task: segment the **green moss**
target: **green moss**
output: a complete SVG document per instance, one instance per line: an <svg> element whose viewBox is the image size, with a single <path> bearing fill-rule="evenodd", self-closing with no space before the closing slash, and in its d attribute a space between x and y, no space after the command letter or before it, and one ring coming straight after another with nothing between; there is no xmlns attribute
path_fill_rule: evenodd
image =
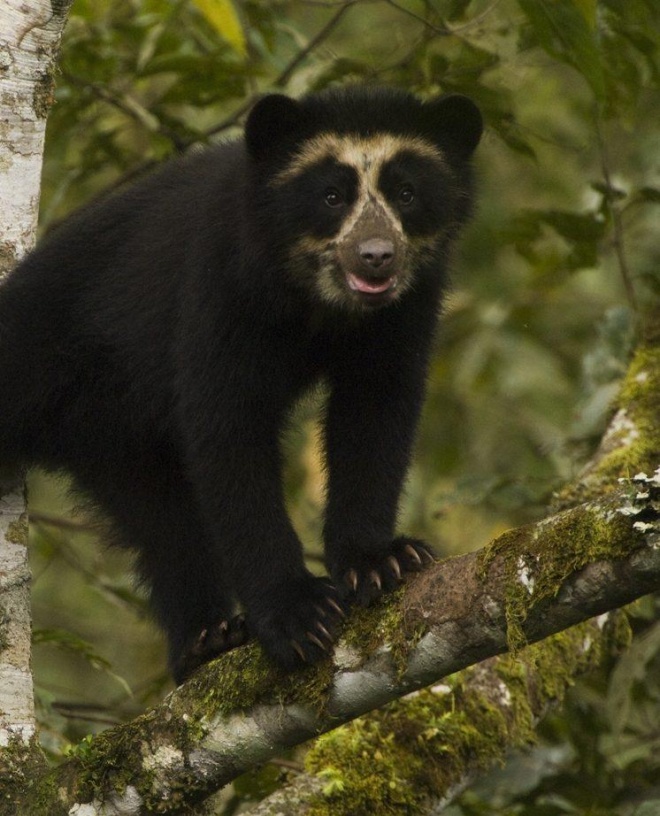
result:
<svg viewBox="0 0 660 816"><path fill-rule="evenodd" d="M21 812L17 807L16 803L20 798L25 790L30 788L34 780L43 775L46 767L45 759L36 739L32 739L27 744L17 737L9 741L8 745L0 748L0 816L28 816L27 812ZM38 816L42 813L51 816L59 816L55 807L48 810L44 806L41 811L31 810L29 816ZM55 798L55 790L49 790L50 794ZM45 796L41 801L47 801Z"/></svg>
<svg viewBox="0 0 660 816"><path fill-rule="evenodd" d="M610 614L604 624L605 631L601 631L601 624L593 619L563 631L541 642L527 646L518 656L510 654L499 657L496 662L496 671L506 685L510 693L520 741L533 741L535 737L533 728L535 719L546 710L549 704L561 703L576 677L596 668L607 656L619 653L629 645L632 632L625 612L617 611Z"/></svg>
<svg viewBox="0 0 660 816"><path fill-rule="evenodd" d="M466 673L453 678L447 694L424 690L404 700L398 701L320 737L306 758L306 768L327 780L323 793L311 807L310 816L365 816L369 814L410 814L425 812L423 805L430 795L447 790L469 764L485 767L502 756L508 726L505 714L481 694L465 686Z"/></svg>
<svg viewBox="0 0 660 816"><path fill-rule="evenodd" d="M505 606L508 646L514 653L527 644L523 628L531 609L543 601L555 597L567 578L588 564L600 560L608 560L625 557L639 544L643 544L643 537L632 529L629 519L619 513L620 494L607 501L582 505L564 512L543 523L523 527L506 533L494 540L479 556L479 570L482 580L486 580L489 567L497 558L504 572Z"/></svg>
<svg viewBox="0 0 660 816"><path fill-rule="evenodd" d="M231 651L197 672L179 692L171 707L175 713L186 716L190 729L197 722L201 729L210 718L252 708L258 702L265 704L286 705L295 701L303 705L308 705L319 711L324 710L333 678L333 665L330 659L319 664L288 673L279 670L266 658L261 648L254 642L244 647Z"/></svg>
<svg viewBox="0 0 660 816"><path fill-rule="evenodd" d="M660 424L658 420L658 407L660 403L660 348L642 347L636 354L632 361L622 386L618 401L620 405L626 406L626 418L638 434L628 432L629 437L634 437L629 443L620 445L603 458L599 465L599 475L601 480L631 477L639 471L653 472L660 464Z"/></svg>
<svg viewBox="0 0 660 816"><path fill-rule="evenodd" d="M27 545L28 535L28 521L27 514L23 513L17 520L9 524L5 536L6 540L12 543Z"/></svg>
<svg viewBox="0 0 660 816"><path fill-rule="evenodd" d="M186 685L180 690L174 703L175 707L186 713L193 719L200 719L215 714L228 714L234 711L248 709L261 697L267 694L268 687L272 687L274 679L272 670L259 648L254 644L248 644L246 647L231 651L217 659L194 674Z"/></svg>
<svg viewBox="0 0 660 816"><path fill-rule="evenodd" d="M350 619L343 634L343 639L347 646L354 648L365 659L384 644L387 644L395 667L401 672L405 671L407 664L407 657L424 633L421 627L413 630L406 624L402 602L406 587L403 586L393 592L387 594L377 603L367 608L356 607L351 610Z"/></svg>
<svg viewBox="0 0 660 816"><path fill-rule="evenodd" d="M660 464L660 423L658 419L658 407L660 403L660 342L654 331L660 336L660 321L649 330L648 342L639 348L633 358L621 386L615 405L614 419L593 465L576 484L568 486L558 493L555 504L558 508L571 506L605 494L617 488L619 479L628 479L640 472L653 473Z"/></svg>
<svg viewBox="0 0 660 816"><path fill-rule="evenodd" d="M534 741L534 724L552 702L560 702L577 674L595 667L612 648L620 649L630 636L624 614L618 613L605 633L591 620L523 650L517 658L508 655L493 659L489 664L472 667L448 679L446 686L420 691L320 737L306 757L306 768L327 781L323 791L308 811L309 816L395 816L411 816L428 812L427 801L442 797L471 770L485 768L504 759L508 749Z"/></svg>

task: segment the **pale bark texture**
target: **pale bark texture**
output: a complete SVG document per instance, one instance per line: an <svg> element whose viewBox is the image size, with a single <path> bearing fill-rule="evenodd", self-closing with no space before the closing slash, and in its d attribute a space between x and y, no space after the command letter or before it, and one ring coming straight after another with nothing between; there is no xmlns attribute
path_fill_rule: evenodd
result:
<svg viewBox="0 0 660 816"><path fill-rule="evenodd" d="M319 739L306 756L306 772L296 773L288 784L248 811L255 816L366 816L371 813L438 814L477 777L496 762L502 761L510 750L533 741L534 728L551 707L560 703L577 676L612 658L627 642L629 631L624 613L614 612L590 620L524 650L518 655L495 656L453 676L448 680L408 696L352 722Z"/></svg>
<svg viewBox="0 0 660 816"><path fill-rule="evenodd" d="M46 118L51 102L54 68L61 35L70 3L66 0L3 0L0 4L0 280L33 244L37 219ZM3 473L0 465L0 775L6 783L20 785L30 758L40 763L40 754L34 746L35 725L30 657L31 622L29 596L29 570L27 561L25 507L19 475Z"/></svg>

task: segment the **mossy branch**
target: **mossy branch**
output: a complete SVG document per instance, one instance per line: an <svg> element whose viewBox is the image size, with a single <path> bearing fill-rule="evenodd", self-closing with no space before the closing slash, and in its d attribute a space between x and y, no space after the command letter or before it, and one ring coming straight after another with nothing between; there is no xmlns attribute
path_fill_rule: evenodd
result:
<svg viewBox="0 0 660 816"><path fill-rule="evenodd" d="M617 607L660 586L660 479L649 479L648 496L631 504L628 492L619 492L605 501L563 512L539 525L530 526L504 550L501 539L488 550L448 560L428 571L381 607L355 614L332 663L285 677L269 666L256 645L235 651L198 672L192 680L172 693L159 707L132 722L82 744L71 759L47 775L35 779L11 812L31 815L69 813L76 804L90 803L90 816L110 806L124 813L177 812L183 803L200 800L247 769L264 762L281 751L461 669L507 649L507 617L531 640L538 640L610 608ZM538 568L539 589L555 574L560 577L553 591L531 588L533 569L517 569L524 541L533 561L545 547L552 553L559 530L564 536L573 520L577 537L563 541L568 557L565 577L557 563L549 570ZM612 545L612 560L599 548L597 560L588 563L596 527ZM511 583L523 586L529 602L523 607L519 595L511 592ZM594 532L583 538L579 530L594 524ZM585 633L576 633L579 642L586 641ZM559 549L551 559L557 561L563 555ZM514 733L524 734L519 722Z"/></svg>
<svg viewBox="0 0 660 816"><path fill-rule="evenodd" d="M49 773L33 777L8 812L34 816L76 813L76 807L85 804L84 814L175 812L200 801L244 771L269 760L278 753L451 674L510 649L517 656L525 643L538 641L660 587L660 449L655 419L660 391L660 344L657 336L639 350L623 386L614 425L621 426L622 411L625 416L624 431L610 428L604 445L578 486L559 497L560 510L540 523L508 532L479 552L441 561L375 608L354 613L331 662L286 676L267 663L258 646L252 643L201 669L190 681L169 695L160 706L133 721L81 744L70 759ZM522 671L528 684L531 670L526 659L519 664L509 660L510 672ZM509 739L514 744L529 731L518 721ZM488 710L498 734L508 716ZM472 699L471 692L453 689L451 699ZM568 658L575 650L560 639L555 641ZM542 670L533 684L536 694L547 678ZM448 733L446 753L458 750L454 737ZM556 688L538 699L546 701L563 693ZM459 752L456 773L470 760ZM539 667L550 644L532 661ZM474 701L471 714L486 703ZM530 691L521 697L530 706ZM578 632L579 643L588 637Z"/></svg>
<svg viewBox="0 0 660 816"><path fill-rule="evenodd" d="M534 625L528 618L530 595L552 597L568 571L577 572L572 556L581 561L588 549L593 557L611 558L615 553L607 551L614 540L606 534L601 541L591 522L576 526L584 546L560 551L560 557L528 547L530 528L503 535L481 554L484 564L492 563L497 553L507 554L511 591L506 604L511 654L490 659L453 675L448 682L392 703L320 738L306 756L307 771L249 811L256 816L358 816L375 813L438 814L483 770L532 737L535 725L549 707L560 702L577 675L594 667L627 644L629 629L625 614L617 611L574 626L541 642L517 651L525 639L521 624ZM653 469L660 459L660 429L656 420L660 394L659 323L649 326L646 341L635 356L620 393L617 409L598 450L577 482L556 496L555 509L570 508L582 499L603 497L621 489L621 480L635 488L620 513L634 518L633 530L653 532L651 546L658 547L658 472L650 478L640 471ZM571 534L575 512L552 524L558 545ZM649 501L651 522L642 518L648 511L638 501ZM640 470L630 481L621 475ZM562 589L570 603L569 584ZM591 568L594 583L600 570Z"/></svg>
<svg viewBox="0 0 660 816"><path fill-rule="evenodd" d="M508 751L534 742L536 725L552 705L560 703L577 675L594 669L620 651L629 641L630 631L625 613L617 611L588 621L524 649L517 657L509 654L490 659L455 674L447 680L400 699L320 737L308 753L305 761L306 771L249 812L256 816L368 816L372 814L437 814L478 775L494 763L503 761Z"/></svg>

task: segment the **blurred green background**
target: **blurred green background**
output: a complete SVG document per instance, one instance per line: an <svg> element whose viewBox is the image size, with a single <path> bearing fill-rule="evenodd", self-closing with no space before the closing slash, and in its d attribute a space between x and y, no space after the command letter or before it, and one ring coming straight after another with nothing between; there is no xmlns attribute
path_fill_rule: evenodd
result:
<svg viewBox="0 0 660 816"><path fill-rule="evenodd" d="M478 101L488 126L476 159L480 203L455 258L452 291L443 314L416 455L401 510L401 527L427 538L445 555L478 548L505 528L540 517L554 489L576 474L598 438L644 314L657 303L660 290L660 245L657 239L660 192L660 4L655 0L381 0L285 2L250 0L75 0L64 39L45 156L41 225L44 230L103 189L129 180L171 155L240 133L242 117L257 94L274 89L295 95L336 83L360 81L396 84L424 96L459 90ZM162 641L131 578L130 558L100 546L64 484L35 473L30 483L35 634L34 665L44 744L55 759L82 736L135 715L169 689ZM649 597L631 611L639 639L619 665L576 686L565 709L545 722L540 744L464 795L452 814L660 814L660 630L655 599ZM292 516L314 564L319 565L318 532L324 486L317 446L317 414L311 400L300 407L296 430L289 435L287 485ZM229 797L217 812L234 813L241 799ZM241 795L255 795L255 788L243 785Z"/></svg>

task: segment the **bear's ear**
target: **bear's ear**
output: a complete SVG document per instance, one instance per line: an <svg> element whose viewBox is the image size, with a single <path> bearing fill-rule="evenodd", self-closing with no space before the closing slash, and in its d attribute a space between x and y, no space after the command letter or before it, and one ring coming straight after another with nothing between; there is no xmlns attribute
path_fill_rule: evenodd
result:
<svg viewBox="0 0 660 816"><path fill-rule="evenodd" d="M261 160L280 154L300 139L303 134L304 117L301 105L296 101L282 94L272 94L266 96L256 103L249 114L245 128L245 137L248 149L253 158Z"/></svg>
<svg viewBox="0 0 660 816"><path fill-rule="evenodd" d="M460 94L449 94L424 103L425 124L429 135L435 143L447 148L462 159L467 159L478 145L483 131L483 119L477 106L467 97Z"/></svg>

